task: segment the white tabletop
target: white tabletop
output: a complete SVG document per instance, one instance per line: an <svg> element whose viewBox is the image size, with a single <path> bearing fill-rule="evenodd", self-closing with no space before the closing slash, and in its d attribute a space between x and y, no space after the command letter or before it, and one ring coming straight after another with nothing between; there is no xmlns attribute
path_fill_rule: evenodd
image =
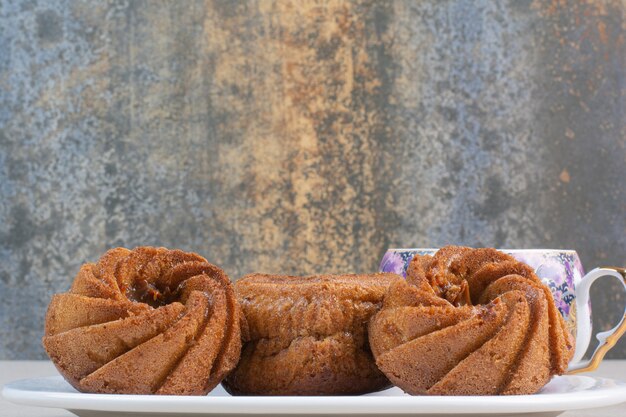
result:
<svg viewBox="0 0 626 417"><path fill-rule="evenodd" d="M59 375L50 361L0 361L0 385L19 379L35 377ZM0 397L0 417L66 417L74 415L65 410L22 406L10 403ZM617 406L562 413L561 417L626 417L626 402ZM590 375L607 377L626 381L626 360L605 360L598 370Z"/></svg>

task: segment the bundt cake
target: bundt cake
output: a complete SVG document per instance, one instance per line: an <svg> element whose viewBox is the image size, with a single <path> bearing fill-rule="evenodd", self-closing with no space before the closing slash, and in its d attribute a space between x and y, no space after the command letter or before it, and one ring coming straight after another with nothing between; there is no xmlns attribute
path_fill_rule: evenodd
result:
<svg viewBox="0 0 626 417"><path fill-rule="evenodd" d="M141 247L131 250L119 248L110 250L95 263L88 263L81 267L69 292L55 295L48 308L45 324L44 348L61 374L79 391L97 393L194 395L204 395L217 385L236 364L240 355L242 315L229 280L224 272L197 254L162 248Z"/></svg>
<svg viewBox="0 0 626 417"><path fill-rule="evenodd" d="M334 395L357 394L379 390L389 385L389 381L376 367L367 342L367 324L372 316L381 307L384 294L390 284L402 279L394 274L350 275L322 275L307 277L277 276L254 274L238 280L235 285L235 290L249 326L249 338L244 345L239 364L222 384L231 393L237 395Z"/></svg>
<svg viewBox="0 0 626 417"><path fill-rule="evenodd" d="M497 250L449 246L441 249L433 256L415 256L408 267L406 281L395 282L389 289L384 299L384 306L372 319L369 326L369 340L377 365L394 384L412 395L469 395L532 394L541 389L553 375L564 373L573 354L574 343L554 302L550 291L535 274L532 268Z"/></svg>

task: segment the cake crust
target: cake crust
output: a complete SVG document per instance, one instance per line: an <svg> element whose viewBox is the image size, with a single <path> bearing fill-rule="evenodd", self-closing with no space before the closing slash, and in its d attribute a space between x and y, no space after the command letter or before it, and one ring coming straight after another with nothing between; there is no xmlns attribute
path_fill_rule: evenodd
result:
<svg viewBox="0 0 626 417"><path fill-rule="evenodd" d="M236 364L240 354L243 317L228 277L222 270L197 254L164 248L141 247L131 250L118 247L105 253L96 264L83 264L68 293L54 295L47 311L43 346L60 373L78 390L83 392L129 394L204 395L216 386Z"/></svg>
<svg viewBox="0 0 626 417"><path fill-rule="evenodd" d="M228 391L236 395L336 395L359 394L378 390L388 386L389 382L376 366L367 342L367 324L370 318L381 307L384 294L391 283L399 281L400 277L394 274L348 275L319 275L308 277L280 276L253 274L236 281L235 289L249 326L249 337L244 345L239 364L223 383Z"/></svg>
<svg viewBox="0 0 626 417"><path fill-rule="evenodd" d="M574 351L573 339L555 305L550 291L528 266L497 250L448 246L441 249L433 256L416 255L409 265L406 281L396 282L389 289L385 297L383 308L372 319L369 326L369 341L378 366L393 383L412 395L463 395L532 394L537 392L555 375L564 373Z"/></svg>

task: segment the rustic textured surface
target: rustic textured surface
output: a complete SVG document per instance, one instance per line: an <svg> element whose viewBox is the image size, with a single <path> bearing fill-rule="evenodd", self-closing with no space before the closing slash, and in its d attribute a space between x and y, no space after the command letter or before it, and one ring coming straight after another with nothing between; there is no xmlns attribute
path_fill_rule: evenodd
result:
<svg viewBox="0 0 626 417"><path fill-rule="evenodd" d="M97 259L110 246L161 245L197 251L222 267L234 278L248 272L295 273L373 271L388 246L436 246L448 243L510 247L562 247L578 249L587 268L603 264L626 264L626 222L625 27L623 2L434 1L414 2L156 2L0 1L0 295L0 358L42 358L40 339L45 308L52 293L66 291L81 262ZM616 321L623 298L617 283L604 283L596 295L596 324L605 329ZM613 357L626 357L626 340L611 352Z"/></svg>

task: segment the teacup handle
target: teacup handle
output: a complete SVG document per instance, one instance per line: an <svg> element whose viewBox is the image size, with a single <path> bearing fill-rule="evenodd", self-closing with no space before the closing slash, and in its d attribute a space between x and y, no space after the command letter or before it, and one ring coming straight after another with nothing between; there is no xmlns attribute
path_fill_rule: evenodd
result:
<svg viewBox="0 0 626 417"><path fill-rule="evenodd" d="M605 355L616 343L619 339L626 331L626 307L623 317L617 326L610 330L596 334L596 337L600 343L589 360L585 361L579 361L587 350L591 337L591 325L590 320L583 320L584 317L590 317L589 302L590 286L599 278L605 276L613 276L621 281L626 291L626 269L614 267L595 268L585 276L576 287L577 328L576 353L572 363L569 365L568 374L574 374L592 371L597 368Z"/></svg>

